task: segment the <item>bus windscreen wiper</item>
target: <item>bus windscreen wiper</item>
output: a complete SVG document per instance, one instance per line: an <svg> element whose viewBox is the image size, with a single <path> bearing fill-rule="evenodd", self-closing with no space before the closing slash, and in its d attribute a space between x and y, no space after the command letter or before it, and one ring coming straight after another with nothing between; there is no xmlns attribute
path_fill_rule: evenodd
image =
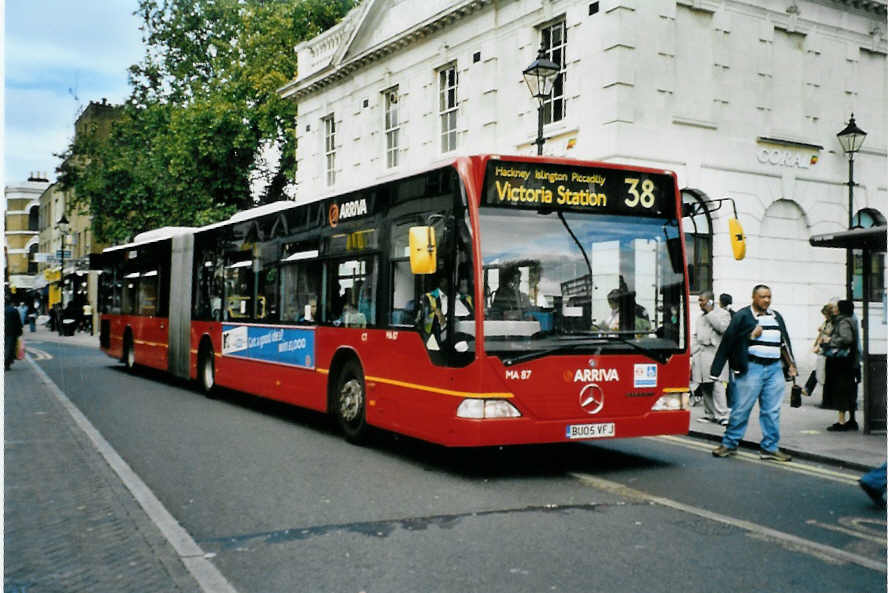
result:
<svg viewBox="0 0 888 593"><path fill-rule="evenodd" d="M627 331L625 332L609 332L605 334L592 334L601 339L617 341L630 347L638 351L647 357L661 364L666 364L671 354L667 351L649 349L631 341L619 334L624 333L634 335L640 333L637 331Z"/></svg>
<svg viewBox="0 0 888 593"><path fill-rule="evenodd" d="M667 351L657 350L646 348L625 338L620 334L636 335L640 333L646 333L635 330L616 331L612 330L600 330L596 331L585 331L573 332L562 334L565 337L571 336L578 337L590 337L600 340L611 341L616 341L629 346L651 359L661 364L665 364L668 360L671 354ZM533 353L512 359L520 362L529 359L525 357L536 358L555 353L565 347L563 345L549 350ZM569 349L573 349L584 344L572 344ZM506 367L516 362L507 362Z"/></svg>
<svg viewBox="0 0 888 593"><path fill-rule="evenodd" d="M550 355L569 352L579 347L589 345L586 343L575 343L571 344L565 344L552 348L531 352L514 357L513 358L503 359L504 366L511 366Z"/></svg>

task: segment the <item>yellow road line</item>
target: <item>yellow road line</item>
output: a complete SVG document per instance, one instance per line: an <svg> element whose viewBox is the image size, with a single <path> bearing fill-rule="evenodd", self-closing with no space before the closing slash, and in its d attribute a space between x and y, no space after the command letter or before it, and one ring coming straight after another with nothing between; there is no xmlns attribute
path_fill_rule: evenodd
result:
<svg viewBox="0 0 888 593"><path fill-rule="evenodd" d="M794 472L823 478L853 486L857 486L859 475L850 474L800 462L795 461L788 463L770 463L771 466ZM697 442L687 437L667 436L645 437L645 438L664 441L693 450L704 451L709 454L714 447L712 444ZM735 457L745 461L763 463L758 454L742 451L738 451Z"/></svg>

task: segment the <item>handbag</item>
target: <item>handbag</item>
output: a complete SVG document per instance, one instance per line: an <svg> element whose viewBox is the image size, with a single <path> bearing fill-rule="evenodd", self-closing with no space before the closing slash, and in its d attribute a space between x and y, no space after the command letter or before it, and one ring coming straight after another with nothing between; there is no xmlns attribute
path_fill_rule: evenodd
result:
<svg viewBox="0 0 888 593"><path fill-rule="evenodd" d="M23 360L25 357L25 352L24 341L22 337L18 337L16 341L16 360Z"/></svg>
<svg viewBox="0 0 888 593"><path fill-rule="evenodd" d="M827 345L822 348L821 354L828 358L847 358L850 354L850 348L839 348Z"/></svg>
<svg viewBox="0 0 888 593"><path fill-rule="evenodd" d="M801 407L801 398L802 388L795 383L795 379L793 377L793 384L791 390L790 406L794 408Z"/></svg>
<svg viewBox="0 0 888 593"><path fill-rule="evenodd" d="M816 387L817 383L816 370L812 370L805 384L803 394L809 396L811 396Z"/></svg>

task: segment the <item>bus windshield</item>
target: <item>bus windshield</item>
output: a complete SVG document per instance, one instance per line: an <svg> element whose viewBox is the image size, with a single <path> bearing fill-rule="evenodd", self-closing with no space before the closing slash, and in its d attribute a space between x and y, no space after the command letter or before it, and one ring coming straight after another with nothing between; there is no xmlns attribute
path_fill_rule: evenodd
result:
<svg viewBox="0 0 888 593"><path fill-rule="evenodd" d="M683 311L683 268L677 219L662 216L650 217L563 211L481 207L479 217L484 285L485 351L507 357L536 352L652 352L661 357L684 348Z"/></svg>

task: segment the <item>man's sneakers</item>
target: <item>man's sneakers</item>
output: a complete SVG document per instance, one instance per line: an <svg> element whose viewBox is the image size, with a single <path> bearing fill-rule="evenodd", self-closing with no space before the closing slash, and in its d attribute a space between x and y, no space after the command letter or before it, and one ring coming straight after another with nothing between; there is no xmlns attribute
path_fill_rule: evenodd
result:
<svg viewBox="0 0 888 593"><path fill-rule="evenodd" d="M760 451L760 459L764 460L768 460L780 462L789 462L793 459L791 456L782 452L779 449L772 452L770 452L763 450Z"/></svg>
<svg viewBox="0 0 888 593"><path fill-rule="evenodd" d="M761 450L760 453L760 459L781 462L789 462L793 459L791 456L778 450L772 452ZM722 444L711 452L714 457L723 458L733 456L737 454L737 448L729 448Z"/></svg>
<svg viewBox="0 0 888 593"><path fill-rule="evenodd" d="M712 450L712 455L715 457L723 458L735 455L737 452L737 448L730 448L723 445L719 445L716 449Z"/></svg>

